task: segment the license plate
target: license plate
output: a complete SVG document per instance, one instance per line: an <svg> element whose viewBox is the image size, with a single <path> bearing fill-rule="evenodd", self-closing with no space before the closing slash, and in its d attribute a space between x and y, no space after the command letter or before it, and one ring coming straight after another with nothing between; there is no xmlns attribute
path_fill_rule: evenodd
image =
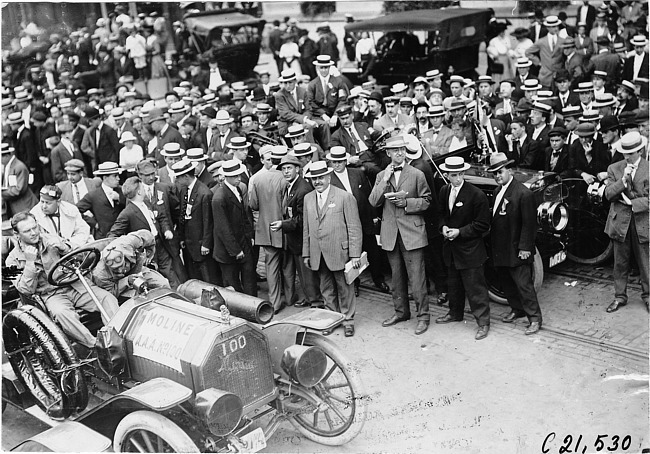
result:
<svg viewBox="0 0 650 454"><path fill-rule="evenodd" d="M560 251L555 254L549 258L549 268L557 265L561 263L567 259L566 251Z"/></svg>
<svg viewBox="0 0 650 454"><path fill-rule="evenodd" d="M240 438L245 446L245 452L257 452L263 449L267 446L264 433L262 428L258 428Z"/></svg>

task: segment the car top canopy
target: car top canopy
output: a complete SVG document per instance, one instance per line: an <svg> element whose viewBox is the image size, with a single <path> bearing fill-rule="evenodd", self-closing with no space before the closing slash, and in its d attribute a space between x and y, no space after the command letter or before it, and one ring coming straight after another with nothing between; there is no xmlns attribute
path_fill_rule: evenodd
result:
<svg viewBox="0 0 650 454"><path fill-rule="evenodd" d="M390 14L372 19L351 23L345 26L346 32L379 31L383 32L400 31L408 32L421 31L426 31L430 32L435 30L439 31L439 48L443 50L463 47L481 42L485 37L490 16L490 11L481 9L447 8L448 9L414 10Z"/></svg>
<svg viewBox="0 0 650 454"><path fill-rule="evenodd" d="M228 12L228 13L204 15L191 15L184 18L184 21L188 30L202 37L207 37L213 29L226 27L235 28L246 25L257 26L263 21L259 19L249 15L237 12Z"/></svg>

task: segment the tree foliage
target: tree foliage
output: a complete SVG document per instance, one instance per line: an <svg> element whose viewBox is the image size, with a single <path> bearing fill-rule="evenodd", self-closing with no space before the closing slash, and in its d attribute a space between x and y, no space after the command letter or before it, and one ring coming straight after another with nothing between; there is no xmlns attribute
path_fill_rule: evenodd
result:
<svg viewBox="0 0 650 454"><path fill-rule="evenodd" d="M539 1L519 1L518 4L520 14L524 14L538 10L545 11L555 10L559 11L562 10L566 10L570 6L571 2L569 1Z"/></svg>
<svg viewBox="0 0 650 454"><path fill-rule="evenodd" d="M325 14L330 15L336 11L336 1L307 1L300 3L300 8L303 16L308 17L314 17L318 15Z"/></svg>
<svg viewBox="0 0 650 454"><path fill-rule="evenodd" d="M385 13L391 13L405 11L427 9L438 9L443 7L456 6L460 5L460 1L434 1L420 0L422 1L414 0L409 0L405 1L383 1L383 8Z"/></svg>

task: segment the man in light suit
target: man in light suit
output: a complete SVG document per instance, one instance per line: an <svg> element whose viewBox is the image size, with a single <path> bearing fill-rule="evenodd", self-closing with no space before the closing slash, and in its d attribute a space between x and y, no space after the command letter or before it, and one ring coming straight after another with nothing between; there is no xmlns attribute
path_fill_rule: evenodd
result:
<svg viewBox="0 0 650 454"><path fill-rule="evenodd" d="M385 130L392 131L396 129L403 131L411 124L414 122L406 115L399 113L399 97L391 96L384 98L384 104L386 111L386 113L374 121L372 128L380 132Z"/></svg>
<svg viewBox="0 0 650 454"><path fill-rule="evenodd" d="M540 38L530 47L525 52L526 56L536 64L541 65L538 79L543 86L548 89L552 89L554 74L558 71L563 68L564 59L563 48L564 39L558 36L559 28L561 22L557 16L549 16L543 21L548 30L548 34Z"/></svg>
<svg viewBox="0 0 650 454"><path fill-rule="evenodd" d="M448 279L449 313L436 319L436 323L462 322L464 316L465 296L469 301L470 307L479 327L474 339L481 340L488 336L490 321L488 291L483 268L487 255L483 237L488 233L490 226L490 217L488 199L482 191L464 180L465 171L471 167L461 157L451 156L440 166L450 183L441 189L439 197L442 214L439 224L445 240L443 246L443 256L448 268Z"/></svg>
<svg viewBox="0 0 650 454"><path fill-rule="evenodd" d="M430 319L425 270L424 249L428 244L425 219L422 214L429 208L431 193L424 174L419 170L405 163L406 143L401 135L386 140L385 148L391 162L386 169L379 173L369 198L370 205L383 208L382 222L380 235L382 247L387 252L392 274L392 293L395 313L381 325L387 327L411 318L408 296L408 283L411 282L411 288L418 312L415 334L421 334L428 330Z"/></svg>
<svg viewBox="0 0 650 454"><path fill-rule="evenodd" d="M605 196L611 202L610 209L605 228L605 232L612 240L614 248L614 278L615 300L606 308L607 312L614 312L627 304L627 286L631 257L634 256L639 267L642 287L642 300L649 311L648 301L649 293L648 277L649 231L649 180L648 161L642 157L644 148L641 135L637 132L631 132L624 135L621 139L619 150L625 159L612 164L607 169L607 185L605 189Z"/></svg>
<svg viewBox="0 0 650 454"><path fill-rule="evenodd" d="M421 141L432 156L439 156L448 153L451 141L454 136L452 130L444 124L445 114L445 109L441 106L431 106L429 109L428 114L431 124L431 128L422 134Z"/></svg>
<svg viewBox="0 0 650 454"><path fill-rule="evenodd" d="M71 159L65 165L64 170L66 171L67 179L56 184L61 191L61 201L70 203L76 206L79 201L88 193L98 188L101 184L100 180L96 178L92 179L84 176L85 163L79 159ZM83 220L94 230L96 222L91 211L87 211L81 214Z"/></svg>
<svg viewBox="0 0 650 454"><path fill-rule="evenodd" d="M278 132L281 137L288 133L288 127L295 123L310 127L315 127L320 126L326 128L330 128L327 124L321 120L319 125L316 121L309 118L309 113L307 99L307 93L305 89L297 86L297 76L293 70L288 69L282 72L278 80L282 89L273 94L278 115Z"/></svg>
<svg viewBox="0 0 650 454"><path fill-rule="evenodd" d="M304 201L303 244L302 256L306 266L319 273L321 291L328 309L339 311L345 316L343 323L345 337L354 336L354 318L356 307L356 300L353 291L353 284L347 284L344 269L347 262L351 261L354 268L358 269L361 265L360 257L362 250L362 228L354 196L330 184L332 169L327 167L325 161L319 161L311 165L307 177L311 179L315 190L306 195ZM323 335L331 334L331 330L324 330Z"/></svg>
<svg viewBox="0 0 650 454"><path fill-rule="evenodd" d="M508 302L512 311L501 320L506 323L512 323L515 319L526 316L530 323L524 334L529 335L539 332L542 322L542 316L533 282L532 267L535 253L536 215L536 205L533 192L513 177L513 172L509 167L515 162L504 154L499 152L490 155L490 166L487 170L492 173L498 185L494 192L494 202L492 210L491 233L492 260Z"/></svg>
<svg viewBox="0 0 650 454"><path fill-rule="evenodd" d="M15 154L15 149L6 143L2 143L0 150L1 151L2 169L1 191L3 208L3 219L7 219L15 214L24 211L28 211L38 203L38 199L29 187L29 170L24 163L16 158Z"/></svg>

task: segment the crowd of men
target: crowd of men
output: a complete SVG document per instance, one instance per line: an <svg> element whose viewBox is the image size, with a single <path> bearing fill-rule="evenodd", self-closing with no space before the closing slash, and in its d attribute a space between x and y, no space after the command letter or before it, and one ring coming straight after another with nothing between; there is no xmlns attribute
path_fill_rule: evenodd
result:
<svg viewBox="0 0 650 454"><path fill-rule="evenodd" d="M79 77L79 35L54 39L45 63L29 70L25 77L4 78L2 104L2 212L18 240L6 263L26 270L19 279L19 291L42 294L53 316L81 343L91 343L73 308L91 306L79 290L54 288L44 279L49 267L63 254L96 239L109 238L92 278L112 313L137 274L155 286L175 287L189 279L198 279L256 296L261 273L268 283L269 298L278 314L285 305L324 307L344 313L344 335L353 336L359 280L350 281L346 267L359 270L367 259L372 280L379 291L392 294L396 313L382 323L385 327L411 319L410 298L415 302L418 335L429 328L429 295L437 295L437 305L449 304L449 312L436 323L463 321L466 297L478 325L476 340L488 336L490 317L488 294L483 268L488 255L483 237L492 231L491 254L512 311L503 322L528 317L527 335L539 332L543 318L532 282L531 266L535 252L535 207L531 191L513 177L515 166L603 183L612 206L606 229L614 244L615 301L606 309L611 313L627 303L626 284L632 257L641 271L644 303L648 306L648 61L646 29L638 29L626 39L618 33L636 2L605 2L592 25L581 22L572 30L555 16L545 17L534 31L537 39L516 62L516 78L502 78L498 86L489 74L470 79L436 70L389 87L387 96L371 81L355 87L337 71L336 56L325 53L313 57L314 73L300 76L284 65L277 82L263 71L255 82L226 81L215 61L199 61L162 100L154 101L136 90L136 80L149 76L161 49L153 45L140 56L129 37L141 42L138 21L121 18L116 35L95 30L88 62L102 74L100 88L83 87ZM483 149L497 185L491 210L486 195L463 178L470 164L452 151L473 148ZM437 191L432 158L440 157L440 172L449 183ZM587 40L602 20L619 26ZM390 287L385 280L387 262L390 268ZM256 271L263 254L263 272Z"/></svg>

